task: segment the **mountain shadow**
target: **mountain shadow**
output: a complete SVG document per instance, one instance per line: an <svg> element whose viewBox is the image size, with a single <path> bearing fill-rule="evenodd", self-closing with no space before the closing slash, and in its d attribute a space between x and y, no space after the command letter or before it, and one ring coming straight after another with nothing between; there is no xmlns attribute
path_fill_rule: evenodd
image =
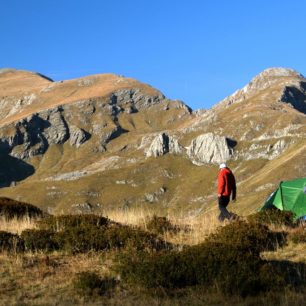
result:
<svg viewBox="0 0 306 306"><path fill-rule="evenodd" d="M306 95L305 97L306 89L306 82L301 82L301 89L292 86L288 87L286 87L281 98L281 101L287 103L291 104L295 109L305 114L306 114Z"/></svg>
<svg viewBox="0 0 306 306"><path fill-rule="evenodd" d="M21 181L34 174L35 170L33 166L20 159L14 157L9 155L0 155L1 164L0 169L0 188L12 186L15 182L17 182Z"/></svg>

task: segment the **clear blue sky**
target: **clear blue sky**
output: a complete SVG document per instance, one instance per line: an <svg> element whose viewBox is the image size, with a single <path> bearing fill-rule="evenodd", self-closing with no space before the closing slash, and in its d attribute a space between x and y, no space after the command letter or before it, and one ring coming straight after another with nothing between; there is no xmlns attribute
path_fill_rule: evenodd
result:
<svg viewBox="0 0 306 306"><path fill-rule="evenodd" d="M183 100L193 108L208 108L247 83L254 76L266 68L275 66L290 67L306 75L306 1L260 0L215 0L82 0L0 0L0 67L8 67L36 71L58 80L74 78L91 74L111 72L135 78L159 89L169 98Z"/></svg>

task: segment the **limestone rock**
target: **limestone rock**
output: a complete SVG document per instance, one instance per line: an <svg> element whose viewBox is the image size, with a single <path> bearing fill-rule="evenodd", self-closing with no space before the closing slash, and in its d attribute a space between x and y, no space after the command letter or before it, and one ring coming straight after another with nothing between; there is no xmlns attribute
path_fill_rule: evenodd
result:
<svg viewBox="0 0 306 306"><path fill-rule="evenodd" d="M286 86L283 91L279 100L281 102L287 103L291 104L294 108L306 114L306 98L305 100L306 92L306 82L301 82L294 86Z"/></svg>
<svg viewBox="0 0 306 306"><path fill-rule="evenodd" d="M227 97L214 107L216 108L221 105L225 106L243 101L248 98L258 93L258 92L266 89L272 85L277 83L283 78L290 79L288 78L293 78L293 84L298 82L295 80L304 80L303 75L292 69L284 68L278 67L280 68L269 68L265 70L252 79L250 83L249 83L241 89L236 91L235 93Z"/></svg>
<svg viewBox="0 0 306 306"><path fill-rule="evenodd" d="M127 112L131 110L131 106L133 111L133 112L137 112L139 110L144 108L148 108L154 105L162 102L165 98L164 94L158 93L157 95L153 96L147 96L141 93L140 89L134 88L136 89L125 89L119 90L113 93L110 98L111 100L111 104L113 105L117 105L123 107L124 109L128 108Z"/></svg>
<svg viewBox="0 0 306 306"><path fill-rule="evenodd" d="M70 145L73 146L79 147L90 138L90 134L84 130L80 128L73 126L70 131L71 135L70 136Z"/></svg>
<svg viewBox="0 0 306 306"><path fill-rule="evenodd" d="M191 144L187 150L187 154L191 160L197 163L219 163L224 162L230 159L233 153L233 149L230 145L231 141L223 136L214 135L213 133L206 133L208 134L203 134L199 136L192 140Z"/></svg>
<svg viewBox="0 0 306 306"><path fill-rule="evenodd" d="M179 144L177 139L173 136L169 136L169 135L165 133L161 133L154 138L149 147L145 152L146 157L152 157L150 156L156 157L161 156L167 153L176 154L181 154L183 151L183 147ZM142 142L146 142L144 139Z"/></svg>
<svg viewBox="0 0 306 306"><path fill-rule="evenodd" d="M120 136L123 132L126 132L121 128L122 127L118 125L111 129L109 129L101 133L100 144L99 151L102 152L106 151L106 146L111 140L116 138Z"/></svg>
<svg viewBox="0 0 306 306"><path fill-rule="evenodd" d="M44 130L44 134L50 145L51 144L62 144L70 137L68 125L65 120L60 110L58 108L51 111L48 117L48 121L49 127Z"/></svg>
<svg viewBox="0 0 306 306"><path fill-rule="evenodd" d="M252 143L248 149L238 152L236 152L236 158L241 158L245 160L249 160L262 159L272 160L281 154L289 147L290 144L291 143L283 139L279 139L277 142L269 144L268 145L264 143L256 142Z"/></svg>
<svg viewBox="0 0 306 306"><path fill-rule="evenodd" d="M153 193L149 193L145 194L145 199L146 201L151 203L156 202L159 200L162 195L166 192L166 188L162 187L160 188L156 191Z"/></svg>

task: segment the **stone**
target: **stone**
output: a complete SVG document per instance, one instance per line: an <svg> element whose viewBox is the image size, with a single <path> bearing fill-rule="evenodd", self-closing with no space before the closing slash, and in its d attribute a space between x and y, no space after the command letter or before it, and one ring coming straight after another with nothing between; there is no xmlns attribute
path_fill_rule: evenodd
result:
<svg viewBox="0 0 306 306"><path fill-rule="evenodd" d="M191 160L197 163L218 163L225 162L230 159L233 154L233 149L230 145L229 139L223 136L215 135L212 133L206 133L208 134L203 134L199 136L192 140L191 145L187 149L187 154Z"/></svg>
<svg viewBox="0 0 306 306"><path fill-rule="evenodd" d="M183 150L182 146L179 144L177 139L173 136L169 136L169 135L165 133L160 133L162 134L157 135L152 141L149 147L145 152L146 157L152 157L150 156L156 157L161 156L167 153L176 154L180 154L184 151ZM148 142L144 139L142 139L142 144Z"/></svg>
<svg viewBox="0 0 306 306"><path fill-rule="evenodd" d="M160 188L156 191L153 193L149 193L145 194L145 199L146 201L151 203L156 202L157 202L162 195L166 192L166 188L162 187Z"/></svg>
<svg viewBox="0 0 306 306"><path fill-rule="evenodd" d="M109 142L113 139L118 137L125 131L120 127L122 126L115 126L113 129L106 131L101 135L100 142L101 147L105 147L107 144Z"/></svg>
<svg viewBox="0 0 306 306"><path fill-rule="evenodd" d="M90 134L84 130L80 128L73 126L70 131L70 145L78 148L90 138Z"/></svg>
<svg viewBox="0 0 306 306"><path fill-rule="evenodd" d="M49 127L44 130L44 134L49 144L62 144L70 137L68 125L65 120L59 109L56 109L51 111L48 117L48 119Z"/></svg>
<svg viewBox="0 0 306 306"><path fill-rule="evenodd" d="M292 69L284 68L269 68L265 70L252 79L248 84L241 89L236 91L235 93L227 97L215 106L214 108L221 106L219 105L227 106L233 103L238 103L243 101L258 93L258 92L266 89L275 83L279 82L280 78L291 77L297 79L304 80L303 75ZM297 83L294 80L293 83Z"/></svg>

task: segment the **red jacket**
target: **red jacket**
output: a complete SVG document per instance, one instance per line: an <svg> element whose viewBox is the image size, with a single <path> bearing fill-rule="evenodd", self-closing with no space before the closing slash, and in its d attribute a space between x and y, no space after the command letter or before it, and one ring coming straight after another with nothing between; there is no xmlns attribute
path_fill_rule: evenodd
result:
<svg viewBox="0 0 306 306"><path fill-rule="evenodd" d="M230 196L232 192L232 199L234 200L236 197L236 183L235 178L233 174L230 169L226 168L222 168L224 169L221 169L218 175L218 195L225 196Z"/></svg>

